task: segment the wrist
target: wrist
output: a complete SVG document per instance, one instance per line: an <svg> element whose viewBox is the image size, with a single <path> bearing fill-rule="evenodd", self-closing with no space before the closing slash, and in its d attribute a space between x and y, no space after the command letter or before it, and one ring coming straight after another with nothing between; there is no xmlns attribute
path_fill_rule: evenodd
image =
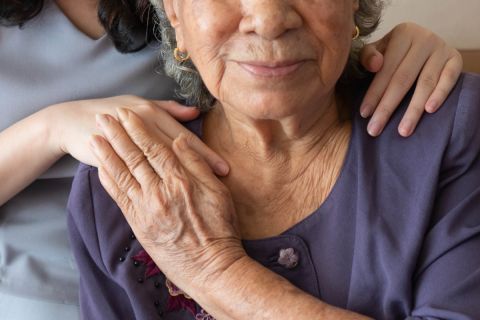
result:
<svg viewBox="0 0 480 320"><path fill-rule="evenodd" d="M38 113L39 121L37 121L39 127L39 131L44 140L49 151L54 157L59 158L67 154L61 138L65 136L60 127L62 123L58 118L57 120L57 115L60 112L61 104L58 104L47 107Z"/></svg>
<svg viewBox="0 0 480 320"><path fill-rule="evenodd" d="M205 270L198 274L196 283L197 283L203 288L210 286L215 286L217 282L222 284L224 279L230 279L232 274L235 274L236 271L247 264L247 261L251 260L247 255L243 248L236 248L220 254L219 254L217 258L210 258L209 262L203 270Z"/></svg>
<svg viewBox="0 0 480 320"><path fill-rule="evenodd" d="M225 316L233 314L232 306L239 302L236 298L245 296L245 292L249 286L249 276L251 272L255 272L255 268L260 266L245 253L227 265L222 266L222 268L217 268L215 272L211 273L207 276L203 276L202 280L196 282L191 296L205 309L216 314Z"/></svg>

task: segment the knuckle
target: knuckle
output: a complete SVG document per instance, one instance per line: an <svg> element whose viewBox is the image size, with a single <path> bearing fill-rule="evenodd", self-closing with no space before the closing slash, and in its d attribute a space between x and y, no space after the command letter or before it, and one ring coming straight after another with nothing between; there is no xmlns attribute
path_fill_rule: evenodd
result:
<svg viewBox="0 0 480 320"><path fill-rule="evenodd" d="M375 105L379 102L384 92L384 88L379 86L375 84L372 84L368 90L366 95L364 99L368 104Z"/></svg>
<svg viewBox="0 0 480 320"><path fill-rule="evenodd" d="M442 76L447 82L451 84L456 82L457 81L459 72L456 71L449 68L447 69L445 69L442 75Z"/></svg>
<svg viewBox="0 0 480 320"><path fill-rule="evenodd" d="M176 159L166 147L161 147L159 152L151 152L147 157L149 160L159 165L164 168L168 168L171 172L172 174L178 170L178 162Z"/></svg>
<svg viewBox="0 0 480 320"><path fill-rule="evenodd" d="M415 117L423 113L424 109L424 105L423 105L420 103L416 102L412 102L408 107L407 111L406 116L411 116Z"/></svg>
<svg viewBox="0 0 480 320"><path fill-rule="evenodd" d="M409 22L410 23L404 22L403 22L394 27L395 28L391 31L394 33L408 33L410 29L411 29L417 26L413 23Z"/></svg>
<svg viewBox="0 0 480 320"><path fill-rule="evenodd" d="M166 214L170 211L171 207L171 205L169 201L164 197L163 193L160 189L156 188L156 189L152 191L152 200L149 202L151 207L150 210L153 210L153 212L163 213Z"/></svg>
<svg viewBox="0 0 480 320"><path fill-rule="evenodd" d="M452 51L453 49L452 58L458 60L463 63L463 57L461 53L457 49L449 47Z"/></svg>
<svg viewBox="0 0 480 320"><path fill-rule="evenodd" d="M138 104L134 107L135 111L136 111L141 114L149 114L153 112L157 109L153 102L147 101L142 101L142 103Z"/></svg>
<svg viewBox="0 0 480 320"><path fill-rule="evenodd" d="M111 164L116 162L116 154L112 153L113 152L109 152L105 154L104 154L102 159L104 163Z"/></svg>
<svg viewBox="0 0 480 320"><path fill-rule="evenodd" d="M144 155L138 152L129 152L128 155L126 155L124 160L127 165L131 171L137 170L145 161L145 159Z"/></svg>
<svg viewBox="0 0 480 320"><path fill-rule="evenodd" d="M143 147L143 152L146 157L150 159L158 159L165 158L169 156L170 152L166 146L161 143L157 142L156 142L150 139L148 139L144 142Z"/></svg>
<svg viewBox="0 0 480 320"><path fill-rule="evenodd" d="M430 74L423 76L419 79L419 84L424 88L429 90L433 90L436 87L438 79L437 81L437 79L434 75Z"/></svg>
<svg viewBox="0 0 480 320"><path fill-rule="evenodd" d="M377 119L385 119L389 118L392 113L393 109L390 104L382 103L383 104L379 105L375 112Z"/></svg>
<svg viewBox="0 0 480 320"><path fill-rule="evenodd" d="M198 137L191 132L189 131L184 131L186 132L182 132L184 139L185 137L185 142L190 146L191 146L197 142L199 141Z"/></svg>
<svg viewBox="0 0 480 320"><path fill-rule="evenodd" d="M444 88L440 87L438 87L437 89L436 87L435 94L436 96L442 99L444 99L449 95L450 91Z"/></svg>
<svg viewBox="0 0 480 320"><path fill-rule="evenodd" d="M399 71L394 77L393 82L397 85L402 89L406 90L410 89L411 86L415 79L412 73L404 71Z"/></svg>
<svg viewBox="0 0 480 320"><path fill-rule="evenodd" d="M424 29L422 33L422 42L433 48L435 45L442 46L443 44L443 40L440 39L436 34L429 30Z"/></svg>
<svg viewBox="0 0 480 320"><path fill-rule="evenodd" d="M117 172L115 179L120 187L128 192L130 187L131 187L131 182L130 173L125 171L121 171Z"/></svg>

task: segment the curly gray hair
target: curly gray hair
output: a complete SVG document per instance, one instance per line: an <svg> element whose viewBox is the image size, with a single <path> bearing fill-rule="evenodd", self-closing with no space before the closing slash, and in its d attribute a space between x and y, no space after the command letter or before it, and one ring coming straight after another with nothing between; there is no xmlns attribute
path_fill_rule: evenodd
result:
<svg viewBox="0 0 480 320"><path fill-rule="evenodd" d="M204 84L197 70L191 61L180 62L175 59L173 52L177 46L175 32L168 19L163 6L163 0L150 0L156 9L157 15L157 31L161 40L160 52L163 60L165 73L172 78L178 83L179 87L177 94L186 101L187 105L196 105L202 111L207 111L211 109L215 103L215 99L210 93ZM359 9L355 15L355 22L360 30L360 38L353 42L352 48L349 61L343 75L344 79L354 75L357 77L361 74L358 62L359 50L363 45L363 40L371 34L378 26L384 4L384 0L359 0Z"/></svg>

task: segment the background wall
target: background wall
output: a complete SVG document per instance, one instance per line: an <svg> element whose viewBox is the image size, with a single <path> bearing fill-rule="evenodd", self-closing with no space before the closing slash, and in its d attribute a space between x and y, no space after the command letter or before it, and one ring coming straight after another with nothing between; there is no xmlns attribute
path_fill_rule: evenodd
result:
<svg viewBox="0 0 480 320"><path fill-rule="evenodd" d="M409 21L415 22L430 29L441 36L451 45L461 50L464 57L466 70L480 72L480 0L388 0L388 4L384 12L383 22L373 38L374 39L387 32L394 26L399 23Z"/></svg>

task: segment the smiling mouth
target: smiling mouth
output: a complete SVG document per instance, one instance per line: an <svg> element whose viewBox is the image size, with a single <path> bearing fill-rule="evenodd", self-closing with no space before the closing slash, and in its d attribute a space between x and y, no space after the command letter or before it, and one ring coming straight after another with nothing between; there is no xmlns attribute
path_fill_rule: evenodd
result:
<svg viewBox="0 0 480 320"><path fill-rule="evenodd" d="M250 73L256 76L265 77L282 77L287 76L293 73L299 69L306 61L287 61L285 62L272 63L258 62L237 62L241 67Z"/></svg>

